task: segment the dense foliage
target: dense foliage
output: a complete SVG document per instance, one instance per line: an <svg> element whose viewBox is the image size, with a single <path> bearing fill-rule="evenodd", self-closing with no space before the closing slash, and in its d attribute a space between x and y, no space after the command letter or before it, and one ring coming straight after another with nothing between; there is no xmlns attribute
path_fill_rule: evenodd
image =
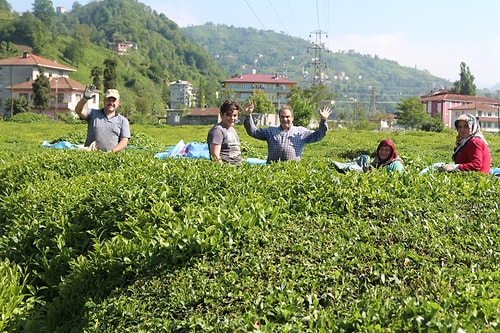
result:
<svg viewBox="0 0 500 333"><path fill-rule="evenodd" d="M460 79L454 82L454 90L458 93L463 95L476 96L476 86L474 82L475 77L471 73L469 68L463 61L460 65Z"/></svg>
<svg viewBox="0 0 500 333"><path fill-rule="evenodd" d="M500 328L500 276L498 178L475 173L417 175L420 169L436 161L449 161L454 133L329 131L325 140L306 146L302 162L235 167L202 160L153 158L154 153L180 141L202 141L210 127L133 126L133 146L120 154L41 148L42 139L79 141L85 135L85 125L0 123L0 272L4 280L2 292L17 307L6 314L5 330L28 332L186 332L197 331L242 332L256 331L269 332L409 332L494 332ZM376 171L366 174L338 174L331 161L348 159L361 153L372 153L381 138L393 138L408 170L400 175ZM236 129L245 147L244 157L253 157L265 151L265 143L251 139L239 125ZM500 164L499 136L488 136L495 166Z"/></svg>
<svg viewBox="0 0 500 333"><path fill-rule="evenodd" d="M179 29L177 25L166 16L137 1L131 0L113 0L93 1L83 6L75 2L70 11L62 15L49 10L47 0L38 0L33 3L34 10L18 16L5 9L0 11L0 49L0 58L19 55L21 50L30 50L43 57L54 60L78 69L71 77L84 84L93 81L97 72L104 70L106 61L116 61L116 88L127 92L122 100L123 109L127 109L129 114L137 113L145 115L162 113L170 102L168 83L177 80L190 80L198 91L199 105L219 106L220 102L216 96L221 81L233 74L255 70L259 73L275 73L297 81L302 88L311 84L305 72L313 73L310 41L280 33L210 24ZM450 86L450 82L436 77L424 70L400 66L397 62L368 55L362 55L352 50L334 52L323 50L325 83L336 96L338 113L353 114L351 100L357 100L365 116L394 111L394 103L402 97L423 95L435 87ZM132 47L125 56L118 56L112 49L116 42L131 43ZM143 97L148 95L150 103L145 103Z"/></svg>
<svg viewBox="0 0 500 333"><path fill-rule="evenodd" d="M395 61L381 58L375 55L363 55L353 50L332 50L322 49L320 69L324 75L323 83L327 85L332 93L336 93L337 109L341 112L352 113L350 101L355 99L363 104L365 115L381 112L394 112L394 105L401 97L420 96L426 94L434 88L452 86L451 82L434 76L426 70L401 66ZM312 78L318 64L312 64L311 59L314 55L310 37L299 38L280 33L259 30L252 28L239 28L231 26L208 23L201 26L190 26L181 29L191 40L204 47L217 63L232 74L241 74L251 72L253 68L259 73L276 73L298 82L300 86L308 86L313 83ZM374 96L375 103L370 105Z"/></svg>
<svg viewBox="0 0 500 333"><path fill-rule="evenodd" d="M163 113L170 101L169 82L180 80L190 80L211 105L219 105L216 95L220 80L227 78L228 74L201 48L185 37L174 22L136 0L115 0L93 1L82 7L76 1L72 10L62 15L47 11L47 0L36 0L34 4L34 11L15 15L8 10L0 10L0 58L16 56L27 50L48 59L53 59L78 70L70 75L75 80L88 84L92 82L91 78L109 68L104 62L116 61L116 82L115 87L123 91L121 105L128 113L153 114ZM134 45L125 56L120 56L113 52L113 46L119 42L130 43ZM147 95L151 103L145 108L142 98ZM106 76L101 79L110 80ZM203 85L197 86L203 80Z"/></svg>

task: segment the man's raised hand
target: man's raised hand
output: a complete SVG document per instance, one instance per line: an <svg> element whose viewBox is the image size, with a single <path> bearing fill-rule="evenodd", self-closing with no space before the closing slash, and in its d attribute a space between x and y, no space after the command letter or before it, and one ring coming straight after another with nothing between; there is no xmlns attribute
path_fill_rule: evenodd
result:
<svg viewBox="0 0 500 333"><path fill-rule="evenodd" d="M254 105L252 101L248 101L245 108L245 113L246 115L250 115L253 111L254 109Z"/></svg>
<svg viewBox="0 0 500 333"><path fill-rule="evenodd" d="M328 120L328 118L332 112L332 110L327 106L322 106L319 111L319 113L322 119L326 121Z"/></svg>
<svg viewBox="0 0 500 333"><path fill-rule="evenodd" d="M83 97L85 100L89 100L92 99L95 94L94 92L96 88L95 85L90 85L86 86Z"/></svg>

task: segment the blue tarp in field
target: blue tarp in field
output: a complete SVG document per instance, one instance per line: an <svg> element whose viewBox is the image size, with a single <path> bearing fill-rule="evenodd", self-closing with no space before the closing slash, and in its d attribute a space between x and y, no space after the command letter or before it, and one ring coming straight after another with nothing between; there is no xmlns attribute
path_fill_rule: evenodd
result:
<svg viewBox="0 0 500 333"><path fill-rule="evenodd" d="M164 159L167 158L196 158L210 160L210 155L208 145L207 143L191 142L185 144L183 140L180 140L175 146L171 146L167 148L167 150L158 153L153 156L156 158ZM266 160L255 158L247 158L242 161L250 164L266 164Z"/></svg>
<svg viewBox="0 0 500 333"><path fill-rule="evenodd" d="M51 144L49 141L45 140L42 144L42 147L52 148L63 149L70 149L83 148L83 145L79 145L73 144L67 141L61 141L54 143Z"/></svg>
<svg viewBox="0 0 500 333"><path fill-rule="evenodd" d="M176 158L180 157L193 158L210 159L210 156L208 146L206 143L190 142L186 144L181 140L174 146L168 147L165 151L155 154L154 157L162 159L169 158Z"/></svg>

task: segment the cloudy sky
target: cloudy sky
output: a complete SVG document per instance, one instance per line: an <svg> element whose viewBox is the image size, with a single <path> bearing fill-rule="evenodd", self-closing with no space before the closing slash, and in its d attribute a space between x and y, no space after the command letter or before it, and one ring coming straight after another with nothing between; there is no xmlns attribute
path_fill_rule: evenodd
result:
<svg viewBox="0 0 500 333"><path fill-rule="evenodd" d="M396 61L401 65L426 70L436 76L452 81L459 80L460 63L464 61L474 76L477 88L490 88L500 82L500 1L492 0L473 1L457 0L417 0L412 1L378 0L351 0L345 1L331 0L173 0L141 0L140 2L165 15L182 27L190 25L201 25L208 22L238 27L250 27L284 33L315 42L315 32L321 32L323 42L333 51L354 49L357 53L373 55ZM32 9L33 0L9 1L14 10L22 12ZM74 0L52 0L54 6L63 6L69 11L72 7ZM85 5L91 1L81 0L80 4Z"/></svg>

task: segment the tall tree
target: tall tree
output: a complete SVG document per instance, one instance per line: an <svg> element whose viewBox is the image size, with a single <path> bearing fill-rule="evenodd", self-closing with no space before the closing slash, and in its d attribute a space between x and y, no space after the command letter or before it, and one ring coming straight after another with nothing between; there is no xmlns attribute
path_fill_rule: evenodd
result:
<svg viewBox="0 0 500 333"><path fill-rule="evenodd" d="M33 103L34 107L38 109L42 112L49 107L50 91L50 83L49 78L45 75L45 71L44 67L40 67L40 73L37 78L32 84L33 92Z"/></svg>
<svg viewBox="0 0 500 333"><path fill-rule="evenodd" d="M248 98L248 101L252 101L254 105L254 111L257 113L270 113L275 114L277 111L272 102L262 90L255 90L252 95ZM245 108L246 103L241 107Z"/></svg>
<svg viewBox="0 0 500 333"><path fill-rule="evenodd" d="M36 17L44 23L48 28L52 28L56 18L55 11L53 4L51 0L34 0L33 7L33 13L35 17Z"/></svg>
<svg viewBox="0 0 500 333"><path fill-rule="evenodd" d="M15 36L14 40L18 41L18 43L23 43L33 47L33 53L43 56L46 50L51 49L46 45L52 45L51 40L51 33L48 28L42 21L38 19L31 13L24 13L23 16L15 20Z"/></svg>
<svg viewBox="0 0 500 333"><path fill-rule="evenodd" d="M5 0L0 0L0 10L5 11L11 12L12 10L12 8L10 4Z"/></svg>
<svg viewBox="0 0 500 333"><path fill-rule="evenodd" d="M398 124L407 128L417 129L421 129L423 123L425 123L429 119L429 115L426 112L424 106L420 101L419 97L411 97L407 98L402 98L400 103L396 105L395 109L400 111L396 112L397 120Z"/></svg>
<svg viewBox="0 0 500 333"><path fill-rule="evenodd" d="M17 114L31 111L31 107L29 103L25 97L21 96L19 97L10 98L6 98L5 103L5 108L6 114L10 114L10 116L16 115Z"/></svg>
<svg viewBox="0 0 500 333"><path fill-rule="evenodd" d="M105 67L103 73L104 86L105 90L110 89L115 89L117 88L116 83L117 76L116 72L117 62L115 59L111 59L109 58L104 60L104 65Z"/></svg>
<svg viewBox="0 0 500 333"><path fill-rule="evenodd" d="M83 61L84 55L84 48L85 44L86 44L82 38L76 37L71 43L67 45L65 49L63 50L63 54L67 59L71 61L71 63L77 66Z"/></svg>
<svg viewBox="0 0 500 333"><path fill-rule="evenodd" d="M333 99L334 101L335 94L331 92L326 86L322 84L318 84L304 89L303 92L304 97L315 107L313 108L319 109L324 103L329 104Z"/></svg>
<svg viewBox="0 0 500 333"><path fill-rule="evenodd" d="M92 83L96 88L97 90L101 90L102 84L102 80L101 75L103 74L103 70L100 67L96 66L91 69L90 78L92 78Z"/></svg>
<svg viewBox="0 0 500 333"><path fill-rule="evenodd" d="M466 66L465 62L461 62L460 67L460 80L454 82L454 88L457 93L464 95L475 96L476 94L476 86L474 82L475 77L472 75L468 66Z"/></svg>
<svg viewBox="0 0 500 333"><path fill-rule="evenodd" d="M199 80L199 84L197 96L197 106L200 107L205 107L206 103L206 95L207 85L206 81L202 76Z"/></svg>
<svg viewBox="0 0 500 333"><path fill-rule="evenodd" d="M300 87L295 87L288 96L288 105L292 108L294 115L294 125L301 126L308 126L310 123L314 115L315 106L311 104L310 100L305 97Z"/></svg>

